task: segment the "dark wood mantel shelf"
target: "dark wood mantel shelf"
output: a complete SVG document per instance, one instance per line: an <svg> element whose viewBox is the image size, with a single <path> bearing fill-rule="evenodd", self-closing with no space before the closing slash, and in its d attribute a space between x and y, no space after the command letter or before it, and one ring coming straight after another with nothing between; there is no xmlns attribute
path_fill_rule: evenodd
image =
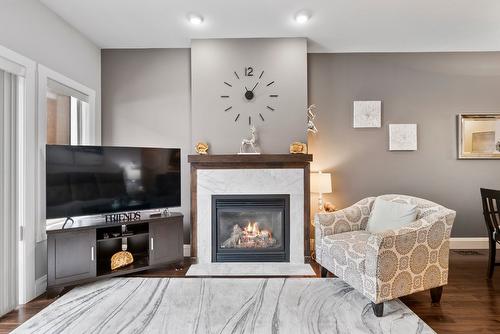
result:
<svg viewBox="0 0 500 334"><path fill-rule="evenodd" d="M303 169L304 175L304 256L307 263L310 257L309 236L309 227L310 197L309 198L310 168L309 163L314 160L312 154L262 154L256 155L224 154L222 155L188 155L188 161L191 165L191 257L197 258L197 171L200 169L239 169L294 168Z"/></svg>
<svg viewBox="0 0 500 334"><path fill-rule="evenodd" d="M293 167L293 165L302 165L307 164L313 160L313 156L310 154L267 154L251 155L229 154L225 154L221 155L188 155L188 162L192 164L209 166L210 165L217 165L222 167L221 165L235 166L238 165L242 167L246 165L250 167L255 164L263 166L289 167Z"/></svg>

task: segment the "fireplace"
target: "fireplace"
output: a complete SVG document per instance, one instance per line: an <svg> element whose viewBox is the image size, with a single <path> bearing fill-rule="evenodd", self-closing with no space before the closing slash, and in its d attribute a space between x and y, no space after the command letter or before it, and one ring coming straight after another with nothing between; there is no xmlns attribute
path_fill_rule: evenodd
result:
<svg viewBox="0 0 500 334"><path fill-rule="evenodd" d="M289 195L212 195L212 262L289 262L290 256L289 250L290 200Z"/></svg>

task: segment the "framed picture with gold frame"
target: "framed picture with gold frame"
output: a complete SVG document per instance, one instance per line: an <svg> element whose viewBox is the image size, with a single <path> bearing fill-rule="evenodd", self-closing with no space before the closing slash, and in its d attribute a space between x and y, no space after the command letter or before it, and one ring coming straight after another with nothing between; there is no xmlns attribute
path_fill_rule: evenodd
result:
<svg viewBox="0 0 500 334"><path fill-rule="evenodd" d="M498 113L470 113L457 115L458 137L458 159L500 159L500 112Z"/></svg>

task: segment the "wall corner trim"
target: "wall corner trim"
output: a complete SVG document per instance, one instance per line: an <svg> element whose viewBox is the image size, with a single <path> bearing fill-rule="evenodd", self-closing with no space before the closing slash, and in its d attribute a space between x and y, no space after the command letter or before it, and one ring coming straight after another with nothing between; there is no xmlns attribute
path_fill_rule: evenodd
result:
<svg viewBox="0 0 500 334"><path fill-rule="evenodd" d="M37 279L36 278L35 287L35 298L46 292L47 288L47 275L45 275L41 277Z"/></svg>

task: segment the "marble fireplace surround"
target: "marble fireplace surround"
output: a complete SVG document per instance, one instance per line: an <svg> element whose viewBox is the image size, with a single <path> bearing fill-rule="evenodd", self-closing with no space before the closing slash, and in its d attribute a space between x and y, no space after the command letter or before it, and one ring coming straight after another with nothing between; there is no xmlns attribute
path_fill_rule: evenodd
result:
<svg viewBox="0 0 500 334"><path fill-rule="evenodd" d="M220 156L188 156L191 164L192 201L191 234L192 256L196 258L198 264L203 265L212 263L212 230L211 214L212 206L212 195L241 195L286 194L290 195L290 258L289 265L296 265L303 264L309 259L305 256L310 253L305 240L308 240L308 224L305 224L305 217L309 216L309 192L304 191L309 185L309 162L313 157L309 155L296 156L288 155L236 156L232 159L227 155ZM230 265L231 263L217 263L217 265Z"/></svg>
<svg viewBox="0 0 500 334"><path fill-rule="evenodd" d="M212 263L212 195L257 195L290 194L290 263L304 263L304 231L303 224L304 210L303 171L299 169L212 169L208 170L200 169L198 173L197 192L197 208L198 216L197 237L198 263Z"/></svg>

